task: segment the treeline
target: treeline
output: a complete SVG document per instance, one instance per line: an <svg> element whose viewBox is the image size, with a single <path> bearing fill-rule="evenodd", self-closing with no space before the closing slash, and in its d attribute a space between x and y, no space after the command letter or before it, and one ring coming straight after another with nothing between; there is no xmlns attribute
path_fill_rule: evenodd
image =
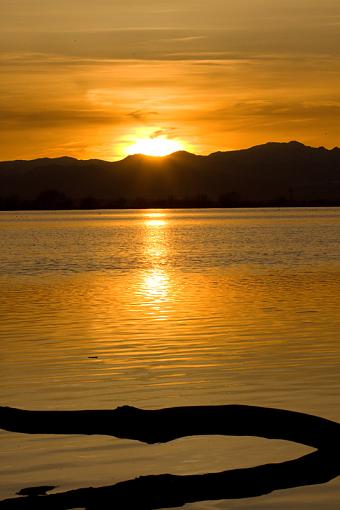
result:
<svg viewBox="0 0 340 510"><path fill-rule="evenodd" d="M166 198L155 198L139 197L129 198L121 197L109 199L100 198L93 196L88 196L78 199L69 197L63 192L53 189L40 192L37 197L33 199L25 199L19 196L0 197L0 210L80 210L103 209L133 209L156 208L224 208L269 207L313 207L340 206L340 198L336 200L295 200L284 196L271 200L264 201L246 200L242 200L240 196L237 192L229 192L222 194L215 200L205 194L190 197L178 198L180 197L170 196Z"/></svg>

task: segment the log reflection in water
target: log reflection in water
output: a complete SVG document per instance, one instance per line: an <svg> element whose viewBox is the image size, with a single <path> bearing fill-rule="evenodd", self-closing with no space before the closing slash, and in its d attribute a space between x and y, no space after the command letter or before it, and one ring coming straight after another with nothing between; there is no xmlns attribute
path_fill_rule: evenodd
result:
<svg viewBox="0 0 340 510"><path fill-rule="evenodd" d="M8 408L0 408L0 427L6 430L29 433L78 434L106 434L124 438L135 439L149 443L165 442L181 437L196 435L244 435L290 440L320 449L298 459L275 464L269 464L250 468L198 475L177 476L169 474L146 476L104 487L79 489L57 494L8 499L0 502L0 510L63 510L77 508L92 510L105 509L114 506L144 510L153 510L172 507L179 507L185 504L199 501L246 498L264 495L276 490L328 482L340 474L340 424L321 418L305 414L282 410L250 406L211 406L172 408L147 411L126 406L112 411L25 411Z"/></svg>

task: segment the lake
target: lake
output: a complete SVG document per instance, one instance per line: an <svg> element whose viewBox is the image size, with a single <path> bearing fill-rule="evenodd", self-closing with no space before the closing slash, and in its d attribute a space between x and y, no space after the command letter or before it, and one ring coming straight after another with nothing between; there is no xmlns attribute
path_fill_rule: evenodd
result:
<svg viewBox="0 0 340 510"><path fill-rule="evenodd" d="M0 212L0 301L1 405L40 410L108 409L127 404L147 409L187 405L242 404L276 407L314 414L340 422L340 208L314 209L232 209ZM289 442L250 438L208 436L182 439L163 445L150 445L102 436L28 436L0 431L0 498L13 497L20 488L37 485L56 485L58 492L80 487L107 485L146 474L171 473L181 475L211 472L297 458L312 449ZM336 509L340 498L340 482L338 478L326 484L278 491L264 497L239 500L191 503L186 506L187 510L260 509Z"/></svg>

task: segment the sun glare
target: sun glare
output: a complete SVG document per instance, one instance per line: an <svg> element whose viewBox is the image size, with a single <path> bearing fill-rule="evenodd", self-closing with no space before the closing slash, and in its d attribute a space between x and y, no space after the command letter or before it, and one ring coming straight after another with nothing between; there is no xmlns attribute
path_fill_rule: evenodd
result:
<svg viewBox="0 0 340 510"><path fill-rule="evenodd" d="M156 156L160 157L165 156L177 151L183 150L183 146L180 142L161 136L160 137L140 139L136 140L136 141L133 145L129 147L128 152L129 155L138 154L143 154L149 156Z"/></svg>

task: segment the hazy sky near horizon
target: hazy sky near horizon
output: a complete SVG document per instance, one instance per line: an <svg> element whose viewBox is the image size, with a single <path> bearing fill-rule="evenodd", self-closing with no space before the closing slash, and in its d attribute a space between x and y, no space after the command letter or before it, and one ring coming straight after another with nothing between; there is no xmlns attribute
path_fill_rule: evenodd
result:
<svg viewBox="0 0 340 510"><path fill-rule="evenodd" d="M0 0L0 74L0 160L68 155L83 158L119 159L138 138L165 137L182 143L185 149L204 154L219 150L235 149L266 142L297 139L309 145L332 147L340 144L340 0L237 0L194 1L190 0L127 0L123 2L112 0Z"/></svg>

